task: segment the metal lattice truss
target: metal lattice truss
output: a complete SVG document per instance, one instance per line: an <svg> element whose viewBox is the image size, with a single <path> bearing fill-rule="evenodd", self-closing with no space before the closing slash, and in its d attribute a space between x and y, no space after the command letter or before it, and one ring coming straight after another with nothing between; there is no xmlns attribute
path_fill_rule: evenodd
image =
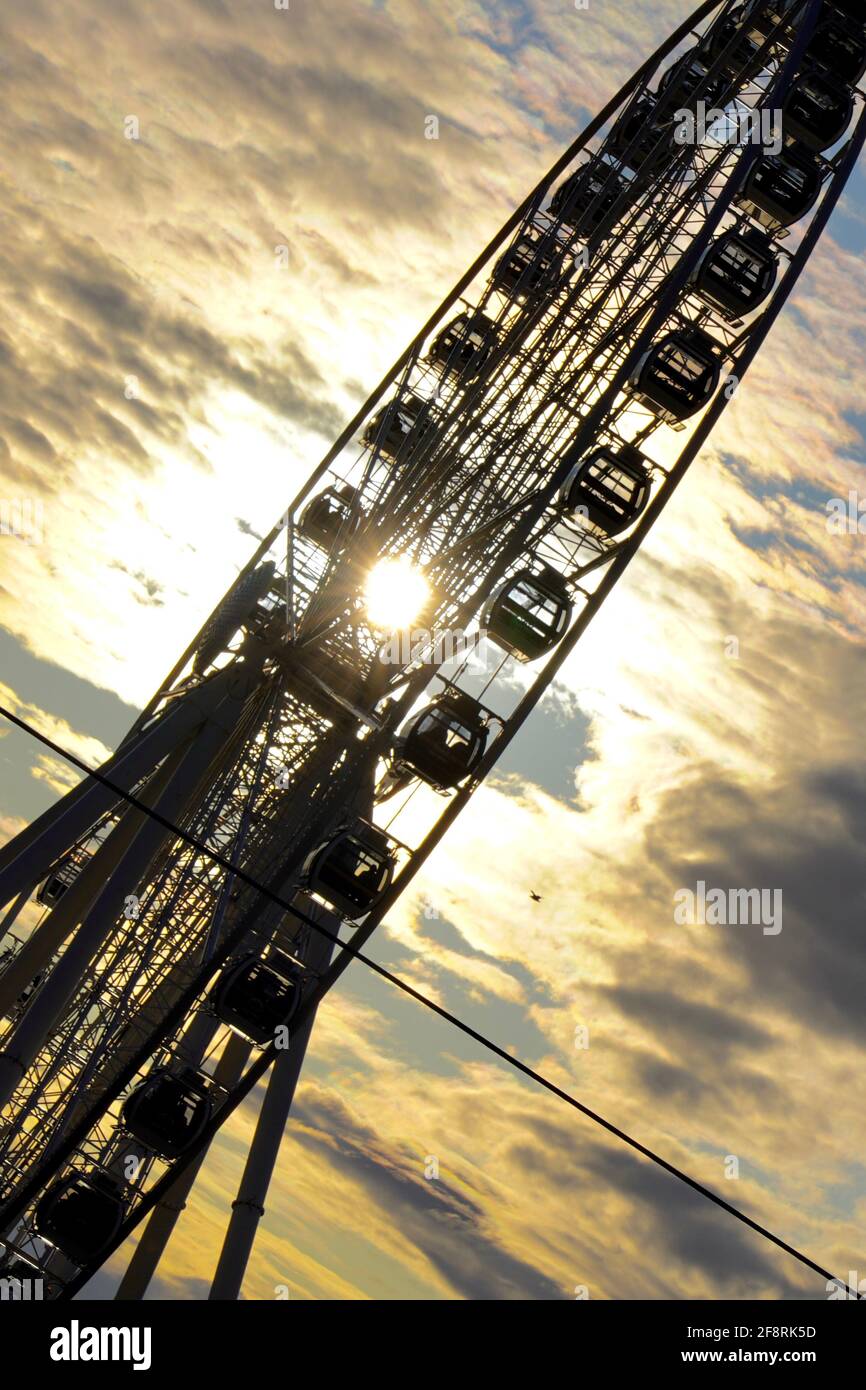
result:
<svg viewBox="0 0 866 1390"><path fill-rule="evenodd" d="M819 1L762 0L740 8L729 2L700 10L701 25L668 41L524 205L520 216L448 301L302 491L103 772L115 788L85 784L23 835L0 853L0 903L39 889L47 913L31 934L8 933L0 960L0 1059L7 1067L0 1150L1 1231L12 1255L47 1273L55 1290L79 1282L94 1265L72 1261L39 1233L33 1215L48 1185L69 1172L99 1172L115 1183L129 1230L172 1165L125 1132L120 1110L132 1087L157 1068L189 1069L207 1081L216 1117L241 1081L251 1048L223 1066L230 1031L212 1009L211 985L225 963L279 946L304 970L304 999L313 1008L332 976L310 967L311 851L359 817L380 827L395 864L393 883L354 936L364 941L532 709L665 504L751 360L810 252L864 141L863 98L857 90L856 123L832 152L812 155L822 195L792 231L757 213L743 190L761 150L730 138L735 121L784 106L815 30ZM417 779L392 777L394 738L406 717L444 689L478 701L492 736L478 765L443 798ZM529 566L556 572L570 603L567 629L546 661L528 668L502 648L490 670L472 659L490 597ZM642 516L618 535L562 506L562 487L578 462L599 446L636 451L646 469L648 495ZM737 318L702 293L695 274L712 241L737 228L763 230L779 263L779 275L759 312ZM713 392L686 422L635 387L640 364L667 333L707 334L717 367ZM365 578L379 562L396 556L423 572L430 596L418 641L382 660L383 633L370 623L362 598ZM701 102L726 113L693 144L676 139L677 121ZM337 495L340 514L325 542L309 523L312 508ZM577 218L568 190L594 173L596 181ZM442 656L438 639L458 632L466 639L458 653ZM264 897L249 879L264 885L290 908Z"/></svg>

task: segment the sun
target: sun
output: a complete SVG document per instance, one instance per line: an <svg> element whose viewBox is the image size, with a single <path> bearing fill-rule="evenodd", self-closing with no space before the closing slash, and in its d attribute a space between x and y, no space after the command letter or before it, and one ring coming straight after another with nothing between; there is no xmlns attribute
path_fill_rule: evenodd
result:
<svg viewBox="0 0 866 1390"><path fill-rule="evenodd" d="M368 575L364 589L364 604L367 617L372 627L381 631L399 631L408 627L419 618L430 598L430 587L420 570L405 557L381 560Z"/></svg>

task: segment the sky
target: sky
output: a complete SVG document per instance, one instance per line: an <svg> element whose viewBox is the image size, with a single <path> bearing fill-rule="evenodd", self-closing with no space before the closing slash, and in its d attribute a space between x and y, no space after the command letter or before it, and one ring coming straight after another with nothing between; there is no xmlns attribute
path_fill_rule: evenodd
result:
<svg viewBox="0 0 866 1390"><path fill-rule="evenodd" d="M0 155L0 504L27 513L28 534L0 536L0 701L93 764L108 754L323 451L472 259L581 127L690 9L678 0L592 0L580 11L568 0L293 0L281 11L269 0L31 1L0 16L0 102L7 137ZM828 502L866 492L862 387L866 304L866 183L860 167L793 296L701 455L543 704L374 939L377 959L842 1277L865 1277L866 1172L861 1146L866 1050L866 775L862 755L866 684L863 536L828 528ZM245 1287L246 1299L825 1299L824 1282L356 965L322 1007ZM205 1297L256 1114L246 1105L216 1142L151 1292L161 1298ZM0 836L12 835L75 779L25 735L0 724ZM698 884L782 891L783 929L676 922L675 894ZM92 1296L110 1297L131 1245L91 1285ZM440 117L439 140L424 138L429 114Z"/></svg>

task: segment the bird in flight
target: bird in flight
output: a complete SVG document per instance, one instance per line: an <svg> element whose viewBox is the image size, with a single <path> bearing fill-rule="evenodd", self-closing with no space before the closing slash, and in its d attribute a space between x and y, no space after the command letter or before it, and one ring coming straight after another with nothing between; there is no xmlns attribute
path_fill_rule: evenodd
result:
<svg viewBox="0 0 866 1390"><path fill-rule="evenodd" d="M539 902L542 900L541 896L534 891L530 891L530 895L531 900L535 902Z"/></svg>

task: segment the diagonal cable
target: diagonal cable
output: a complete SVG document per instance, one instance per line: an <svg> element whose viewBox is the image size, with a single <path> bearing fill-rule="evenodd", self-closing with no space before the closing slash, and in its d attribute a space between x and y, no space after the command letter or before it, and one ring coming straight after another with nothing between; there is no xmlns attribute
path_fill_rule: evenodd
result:
<svg viewBox="0 0 866 1390"><path fill-rule="evenodd" d="M0 715L85 774L155 820L176 836L324 936L375 973L578 1112L814 1272L858 1300L864 1297L814 1260L681 1169L577 1099L539 1071L525 1063L366 954L341 939L283 897L266 887L218 852L211 849L125 790L0 704ZM193 1147L161 1177L135 1210L135 1223L157 1201L161 1188L170 1185L211 1139L227 1117L241 1104L270 1066L275 1052L271 1043L249 1069ZM84 1282L81 1275L69 1285L69 1294ZM120 1240L129 1232L125 1224Z"/></svg>

